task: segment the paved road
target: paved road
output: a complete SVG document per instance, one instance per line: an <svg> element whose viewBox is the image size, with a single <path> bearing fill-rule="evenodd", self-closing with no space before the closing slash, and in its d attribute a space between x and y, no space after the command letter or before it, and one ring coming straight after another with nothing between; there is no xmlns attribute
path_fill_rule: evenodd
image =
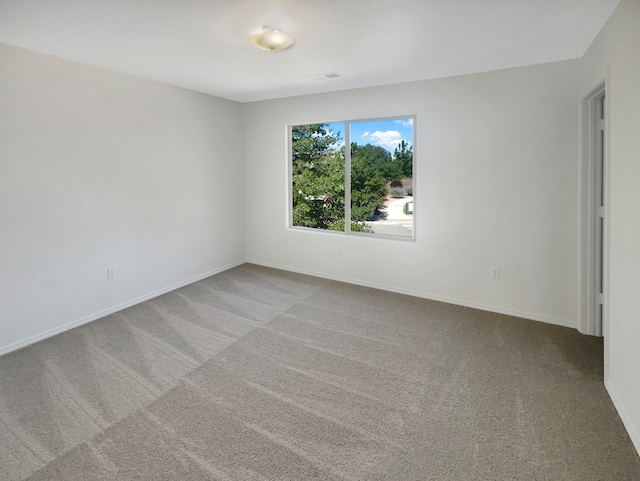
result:
<svg viewBox="0 0 640 481"><path fill-rule="evenodd" d="M407 237L411 237L413 232L413 214L404 214L403 208L406 203L413 201L412 197L406 197L391 201L386 208L387 218L381 221L366 222L371 226L375 233L380 234L400 236Z"/></svg>

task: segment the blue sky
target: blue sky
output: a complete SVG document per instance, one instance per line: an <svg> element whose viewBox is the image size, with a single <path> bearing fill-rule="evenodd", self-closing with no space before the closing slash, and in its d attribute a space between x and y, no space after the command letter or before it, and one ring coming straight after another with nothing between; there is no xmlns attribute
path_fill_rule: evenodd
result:
<svg viewBox="0 0 640 481"><path fill-rule="evenodd" d="M355 122L351 122L351 141L360 145L371 144L381 146L392 153L401 140L405 140L409 145L413 145L413 128L412 130L413 119L398 119L394 120L382 120ZM344 132L345 124L342 122L329 123L329 129L336 131L340 131L344 142Z"/></svg>

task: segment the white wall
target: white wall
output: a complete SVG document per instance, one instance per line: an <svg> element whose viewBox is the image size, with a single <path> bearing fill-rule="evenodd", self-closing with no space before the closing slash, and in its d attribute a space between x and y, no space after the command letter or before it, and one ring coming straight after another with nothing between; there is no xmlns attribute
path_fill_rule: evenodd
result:
<svg viewBox="0 0 640 481"><path fill-rule="evenodd" d="M247 254L249 261L412 294L575 327L577 312L578 164L578 60L443 79L245 104L245 142L247 193ZM287 179L286 124L296 123L373 118L417 114L416 171L416 243L287 229ZM490 266L501 267L502 280L489 279Z"/></svg>
<svg viewBox="0 0 640 481"><path fill-rule="evenodd" d="M243 123L241 104L0 44L0 261L0 354L79 323L93 319L137 300L245 260L244 208ZM107 267L118 268L118 280L106 281Z"/></svg>
<svg viewBox="0 0 640 481"><path fill-rule="evenodd" d="M636 0L623 0L582 59L580 95L585 95L602 80L606 81L608 144L609 159L607 183L608 191L608 260L605 334L605 384L638 451L640 452L640 2Z"/></svg>

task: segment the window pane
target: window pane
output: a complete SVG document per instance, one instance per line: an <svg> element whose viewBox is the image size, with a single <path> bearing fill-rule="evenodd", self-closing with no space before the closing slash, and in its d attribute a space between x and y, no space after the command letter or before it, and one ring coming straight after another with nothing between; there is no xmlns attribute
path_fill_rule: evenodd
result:
<svg viewBox="0 0 640 481"><path fill-rule="evenodd" d="M413 237L413 118L403 119L354 122L350 123L351 183L351 230L406 237Z"/></svg>
<svg viewBox="0 0 640 481"><path fill-rule="evenodd" d="M345 203L344 136L344 122L292 126L291 150L292 174L292 226L344 231Z"/></svg>

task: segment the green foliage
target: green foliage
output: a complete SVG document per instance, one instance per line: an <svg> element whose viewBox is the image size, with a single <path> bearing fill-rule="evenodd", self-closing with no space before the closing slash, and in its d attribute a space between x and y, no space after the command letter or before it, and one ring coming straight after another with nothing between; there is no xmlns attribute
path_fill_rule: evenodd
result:
<svg viewBox="0 0 640 481"><path fill-rule="evenodd" d="M351 222L350 227L352 232L360 232L373 233L373 229L367 224L363 222Z"/></svg>
<svg viewBox="0 0 640 481"><path fill-rule="evenodd" d="M412 178L413 172L412 173L413 159L412 147L413 146L409 147L406 141L402 140L396 149L395 149L393 157L399 163L401 167L401 172L402 177L407 178Z"/></svg>
<svg viewBox="0 0 640 481"><path fill-rule="evenodd" d="M351 221L362 222L372 217L378 208L385 202L387 193L386 180L378 169L383 163L388 161L385 154L390 154L384 149L375 147L369 144L363 147L352 143L351 158ZM380 149L383 153L376 149Z"/></svg>
<svg viewBox="0 0 640 481"><path fill-rule="evenodd" d="M360 165L365 164L373 168L377 175L381 176L386 182L400 182L402 178L402 167L400 163L395 161L392 156L387 150L380 146L376 146L369 144L362 146L352 143L351 148L352 167L356 163Z"/></svg>
<svg viewBox="0 0 640 481"><path fill-rule="evenodd" d="M355 222L353 220L350 224L350 230L353 232L360 232L373 233L372 228L364 222ZM328 230L341 231L345 231L345 225L344 218L331 226Z"/></svg>
<svg viewBox="0 0 640 481"><path fill-rule="evenodd" d="M342 152L333 147L341 138L327 129L327 124L310 124L312 125L293 126L292 131L292 177L293 225L298 226L324 229L328 229L337 222L344 219L344 157Z"/></svg>
<svg viewBox="0 0 640 481"><path fill-rule="evenodd" d="M412 186L408 186L406 189L406 195L410 196L414 195L413 194Z"/></svg>

